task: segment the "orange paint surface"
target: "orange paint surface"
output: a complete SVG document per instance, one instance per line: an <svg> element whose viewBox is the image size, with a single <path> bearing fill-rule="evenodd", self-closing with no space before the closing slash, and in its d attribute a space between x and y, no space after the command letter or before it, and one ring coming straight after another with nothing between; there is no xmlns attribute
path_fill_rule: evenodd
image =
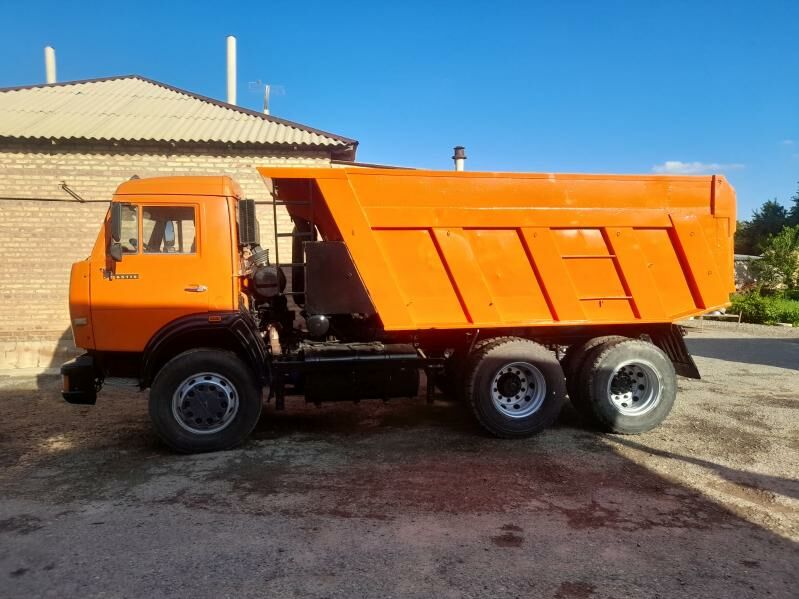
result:
<svg viewBox="0 0 799 599"><path fill-rule="evenodd" d="M260 174L272 180L279 200L313 199L314 220L325 240L344 240L386 330L400 330L604 324L664 323L726 305L733 288L734 189L721 177L512 174L345 168L260 168ZM110 238L107 216L89 259L73 266L70 295L71 318L89 322L74 327L77 345L91 350L140 352L158 330L172 320L189 314L238 309L241 286L236 225L237 185L228 177L174 177L129 181L120 185L112 201L130 204L138 216L139 246L114 263L107 255ZM142 223L147 210L175 207L193 211L196 247L185 253L149 253L141 250L148 234ZM287 205L292 215L307 217L308 207Z"/></svg>
<svg viewBox="0 0 799 599"><path fill-rule="evenodd" d="M234 275L238 270L238 251L235 239L235 199L240 193L236 184L227 177L175 177L127 181L119 186L112 201L133 205L138 213L138 230L139 248L134 252L124 254L121 262L115 262L106 256L110 239L108 214L89 258L73 267L73 278L70 288L70 312L84 314L90 308L90 326L76 328L76 344L81 347L109 351L141 352L156 332L169 322L182 316L214 310L234 310L238 305L239 281ZM185 207L194 209L196 248L186 253L146 253L141 247L146 239L142 216L147 209L154 207ZM82 296L89 289L76 284L76 276L89 275L91 292L90 302ZM198 286L206 288L201 292L191 291ZM90 331L95 335L93 339L87 337Z"/></svg>

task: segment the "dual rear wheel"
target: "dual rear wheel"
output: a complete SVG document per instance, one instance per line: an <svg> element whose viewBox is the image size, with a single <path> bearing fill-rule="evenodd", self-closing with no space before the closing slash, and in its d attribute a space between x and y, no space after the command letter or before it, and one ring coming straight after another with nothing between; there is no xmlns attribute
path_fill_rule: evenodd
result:
<svg viewBox="0 0 799 599"><path fill-rule="evenodd" d="M610 338L583 351L581 356L566 375L570 379L570 398L573 405L582 418L591 425L606 432L626 434L637 434L651 430L663 422L670 412L675 401L677 388L676 375L672 362L662 350L653 344L639 339L619 338Z"/></svg>
<svg viewBox="0 0 799 599"><path fill-rule="evenodd" d="M561 367L554 355L544 347L527 339L509 337L496 339L484 344L471 355L467 363L465 394L473 414L481 425L493 435L504 438L528 437L551 425L558 416L566 395L566 389Z"/></svg>
<svg viewBox="0 0 799 599"><path fill-rule="evenodd" d="M531 340L519 338L498 338L484 344L469 357L465 370L465 395L478 422L491 434L504 438L527 437L553 424L562 408L567 392L580 416L591 425L606 432L632 434L648 431L660 424L670 412L676 396L676 375L671 361L658 347L646 341L615 336L592 339L570 349L561 365L549 350Z"/></svg>

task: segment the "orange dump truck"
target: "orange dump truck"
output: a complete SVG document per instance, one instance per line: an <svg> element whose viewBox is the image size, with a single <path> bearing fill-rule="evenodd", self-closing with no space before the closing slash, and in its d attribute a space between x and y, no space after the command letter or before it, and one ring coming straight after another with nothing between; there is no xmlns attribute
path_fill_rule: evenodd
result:
<svg viewBox="0 0 799 599"><path fill-rule="evenodd" d="M179 452L207 451L230 447L246 439L259 418L264 395L282 410L286 395L304 395L308 402L417 396L422 372L426 373L428 399L436 388L466 403L485 430L500 437L527 437L554 422L567 395L588 424L607 432L634 433L652 429L668 415L676 396L676 375L699 377L675 320L727 305L733 282L734 191L722 176L693 177L469 173L351 167L338 169L262 168L258 170L273 190L272 210L285 206L294 223L293 231L270 231L276 249L284 236L292 241L290 256L262 249L254 201L242 198L237 184L227 177L180 177L126 181L118 188L90 257L72 266L69 306L75 342L87 353L61 367L66 401L93 404L106 378L132 378L143 389L150 388L150 414L159 437Z"/></svg>

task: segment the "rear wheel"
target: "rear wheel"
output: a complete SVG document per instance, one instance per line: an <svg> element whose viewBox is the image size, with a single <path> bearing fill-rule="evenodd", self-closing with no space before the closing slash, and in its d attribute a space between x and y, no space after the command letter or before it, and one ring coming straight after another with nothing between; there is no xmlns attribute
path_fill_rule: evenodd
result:
<svg viewBox="0 0 799 599"><path fill-rule="evenodd" d="M436 379L436 385L441 392L449 399L453 401L463 401L467 384L464 379L468 365L468 361L466 358L466 350L457 350L445 361L444 368L438 375ZM477 341L472 349L472 355L489 344L497 341L499 338L485 338Z"/></svg>
<svg viewBox="0 0 799 599"><path fill-rule="evenodd" d="M226 449L241 443L251 433L259 418L262 404L259 390L251 372L235 354L221 350L197 349L181 353L161 368L152 384L149 402L149 410L154 429L161 439L174 450L185 453L205 452Z"/></svg>
<svg viewBox="0 0 799 599"><path fill-rule="evenodd" d="M598 346L617 342L628 339L622 336L611 335L592 338L584 342L569 347L561 363L566 379L566 384L569 398L574 405L580 402L581 393L583 389L580 382L580 373L588 354Z"/></svg>
<svg viewBox="0 0 799 599"><path fill-rule="evenodd" d="M559 414L565 395L565 388L562 370L555 356L544 347L532 341L518 338L500 338L484 345L470 357L467 373L467 396L473 413L481 425L491 434L505 438L515 438L531 436L552 424Z"/></svg>
<svg viewBox="0 0 799 599"><path fill-rule="evenodd" d="M649 431L659 425L669 414L676 398L676 374L671 360L656 345L640 340L628 339L624 341L599 346L590 353L582 371L582 385L585 391L579 410L584 417L597 427L607 432L633 434Z"/></svg>

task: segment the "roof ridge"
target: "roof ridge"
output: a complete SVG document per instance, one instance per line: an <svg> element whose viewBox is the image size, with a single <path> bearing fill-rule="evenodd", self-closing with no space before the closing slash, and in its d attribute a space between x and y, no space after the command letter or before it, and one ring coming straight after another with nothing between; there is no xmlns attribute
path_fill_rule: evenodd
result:
<svg viewBox="0 0 799 599"><path fill-rule="evenodd" d="M128 74L62 82L37 84L0 88L0 94L10 92L42 88L57 87L65 87L84 84L98 83L126 79L136 79L195 99L225 109L259 118L266 121L314 134L334 139L344 144L348 144L357 147L359 141L292 121L269 115L225 102L137 74Z"/></svg>
<svg viewBox="0 0 799 599"><path fill-rule="evenodd" d="M31 84L18 86L0 87L0 93L42 88L57 87L64 87L81 84L94 83L126 79L133 79L148 80L144 77L136 74L128 74L126 75L120 75L92 78L51 83L45 83Z"/></svg>

